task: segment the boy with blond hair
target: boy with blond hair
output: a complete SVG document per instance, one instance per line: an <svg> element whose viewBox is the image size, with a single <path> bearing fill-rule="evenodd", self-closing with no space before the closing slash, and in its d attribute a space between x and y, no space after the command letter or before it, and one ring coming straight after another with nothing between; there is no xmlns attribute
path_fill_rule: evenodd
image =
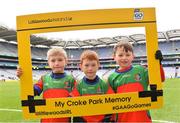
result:
<svg viewBox="0 0 180 123"><path fill-rule="evenodd" d="M38 96L42 93L43 93L43 97L44 99L51 98L58 98L69 97L72 90L74 86L75 82L74 78L72 76L65 73L64 69L67 63L67 55L65 51L61 48L55 48L48 50L47 54L48 64L52 71L51 73L48 73L42 76L41 77L38 81L38 82L34 84L34 93L35 97L37 94ZM45 119L41 119L41 122L45 123L46 122L69 122L70 120L70 118L49 118ZM19 78L23 73L22 69L20 68L18 68L16 73Z"/></svg>
<svg viewBox="0 0 180 123"><path fill-rule="evenodd" d="M72 96L80 96L95 95L110 94L114 93L110 86L107 82L104 81L96 75L96 73L98 70L100 65L99 60L99 58L96 52L95 51L87 50L83 52L80 57L80 67L82 71L83 71L85 75L75 87L72 92ZM108 115L98 115L90 116L74 117L73 121L76 122L108 122L112 121L113 118L111 114L106 114Z"/></svg>
<svg viewBox="0 0 180 123"><path fill-rule="evenodd" d="M128 42L120 41L114 48L114 53L113 55L114 59L119 66L109 77L108 80L111 86L116 93L125 93L132 92L147 91L148 87L148 72L146 68L140 65L132 65L132 62L134 58L133 46ZM119 113L117 118L117 122L152 122L150 115L148 111L134 111L136 112L131 112ZM160 60L160 63L163 58L161 53L159 49L155 54L155 58ZM162 66L160 67L161 73L161 78L163 82L164 80L164 72Z"/></svg>

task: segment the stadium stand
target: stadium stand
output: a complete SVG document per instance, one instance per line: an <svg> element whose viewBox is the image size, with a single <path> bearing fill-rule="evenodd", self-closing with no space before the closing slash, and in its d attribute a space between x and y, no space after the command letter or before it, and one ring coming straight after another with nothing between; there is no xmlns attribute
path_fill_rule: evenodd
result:
<svg viewBox="0 0 180 123"><path fill-rule="evenodd" d="M44 74L48 71L46 55L47 50L52 47L56 46L63 47L67 51L69 62L66 68L67 72L71 74L75 77L79 79L83 77L82 73L78 68L80 54L86 49L90 49L95 51L99 54L101 66L99 72L98 70L98 75L105 77L116 67L115 63L112 57L113 48L114 44L122 40L126 40L131 42L134 46L134 50L135 56L134 64L147 64L146 54L146 50L145 35L143 34L133 34L135 35L126 36L104 37L96 39L90 39L79 41L81 40L69 41L64 41L63 39L59 40L51 40L43 37L39 37L34 35L31 36L31 48L33 72L33 78L38 79L40 75ZM158 32L159 49L161 50L164 56L163 64L166 74L166 78L180 77L180 72L179 68L180 64L180 30L171 30L164 32ZM16 31L7 29L7 28L1 26L0 29L0 79L18 79L15 75L15 71L17 64L18 66L17 44Z"/></svg>

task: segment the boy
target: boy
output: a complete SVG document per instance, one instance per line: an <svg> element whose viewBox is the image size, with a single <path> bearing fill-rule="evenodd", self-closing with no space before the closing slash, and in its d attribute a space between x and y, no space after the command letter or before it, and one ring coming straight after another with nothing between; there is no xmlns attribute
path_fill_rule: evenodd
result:
<svg viewBox="0 0 180 123"><path fill-rule="evenodd" d="M108 83L107 83L101 79L96 75L97 70L98 70L100 65L98 56L96 52L90 50L86 50L81 54L80 61L80 67L82 71L83 71L85 75L81 81L76 85L72 92L72 96L80 96L95 95L108 94L112 94L113 92L113 91ZM73 121L76 122L110 122L112 119L113 118L111 114L106 114L108 115L98 115L90 116L74 117Z"/></svg>
<svg viewBox="0 0 180 123"><path fill-rule="evenodd" d="M50 49L47 53L47 57L49 66L53 72L43 75L40 79L35 85L34 83L34 93L35 97L37 95L39 96L43 91L43 98L58 98L67 97L71 96L69 94L74 86L75 81L71 75L67 75L64 71L65 66L67 63L67 55L65 51L61 48L52 48L54 49ZM70 118L50 118L46 119L41 119L41 122L69 122L70 120ZM22 72L21 68L18 68L17 71L17 76L19 77L21 76L23 72Z"/></svg>
<svg viewBox="0 0 180 123"><path fill-rule="evenodd" d="M138 65L134 66L133 67L132 62L134 58L133 48L131 44L129 42L125 42L121 41L114 47L114 59L119 66L109 77L108 80L111 86L116 93L136 92L141 91L146 91L148 88L148 72L146 68L142 66ZM117 122L152 122L151 119L150 115L148 111L135 111L137 112L133 112L119 113L118 116ZM156 53L155 57L161 61L162 59L162 55L160 51L158 50ZM161 76L163 82L164 80L164 72L161 65Z"/></svg>

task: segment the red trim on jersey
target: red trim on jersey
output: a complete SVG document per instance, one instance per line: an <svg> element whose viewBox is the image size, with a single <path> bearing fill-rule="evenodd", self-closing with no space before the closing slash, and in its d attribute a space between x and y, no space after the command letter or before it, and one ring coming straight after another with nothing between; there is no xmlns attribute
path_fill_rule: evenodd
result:
<svg viewBox="0 0 180 123"><path fill-rule="evenodd" d="M60 123L58 122L68 123L70 118L49 118L47 119L41 119L41 123L45 123L49 122L49 123L53 122Z"/></svg>
<svg viewBox="0 0 180 123"><path fill-rule="evenodd" d="M130 92L135 92L144 91L143 85L139 82L135 82L133 83L129 83L122 85L117 88L117 93L121 93Z"/></svg>
<svg viewBox="0 0 180 123"><path fill-rule="evenodd" d="M108 83L108 89L106 93L107 94L114 94L114 92L110 85Z"/></svg>
<svg viewBox="0 0 180 123"><path fill-rule="evenodd" d="M165 75L164 70L161 64L160 67L161 80L163 83L165 80Z"/></svg>
<svg viewBox="0 0 180 123"><path fill-rule="evenodd" d="M47 89L47 90L43 92L43 98L46 98L44 99L49 98L58 98L69 97L70 96L68 90L60 88L61 89L57 89L51 88L53 89Z"/></svg>

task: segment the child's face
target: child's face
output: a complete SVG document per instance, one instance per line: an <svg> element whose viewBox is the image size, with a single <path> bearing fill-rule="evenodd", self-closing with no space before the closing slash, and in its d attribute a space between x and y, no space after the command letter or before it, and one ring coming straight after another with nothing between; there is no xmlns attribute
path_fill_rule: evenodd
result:
<svg viewBox="0 0 180 123"><path fill-rule="evenodd" d="M48 60L49 67L52 69L53 73L64 73L64 69L66 64L67 64L67 62L63 55L53 55L55 56L50 56Z"/></svg>
<svg viewBox="0 0 180 123"><path fill-rule="evenodd" d="M82 71L83 71L87 78L92 80L93 79L96 77L96 73L99 68L99 64L96 60L92 60L84 59L82 63L81 65L80 63L80 67Z"/></svg>
<svg viewBox="0 0 180 123"><path fill-rule="evenodd" d="M131 65L134 58L134 54L130 51L126 52L125 51L123 47L118 47L115 56L114 54L114 59L116 62L116 63L122 68L120 69L125 68Z"/></svg>

